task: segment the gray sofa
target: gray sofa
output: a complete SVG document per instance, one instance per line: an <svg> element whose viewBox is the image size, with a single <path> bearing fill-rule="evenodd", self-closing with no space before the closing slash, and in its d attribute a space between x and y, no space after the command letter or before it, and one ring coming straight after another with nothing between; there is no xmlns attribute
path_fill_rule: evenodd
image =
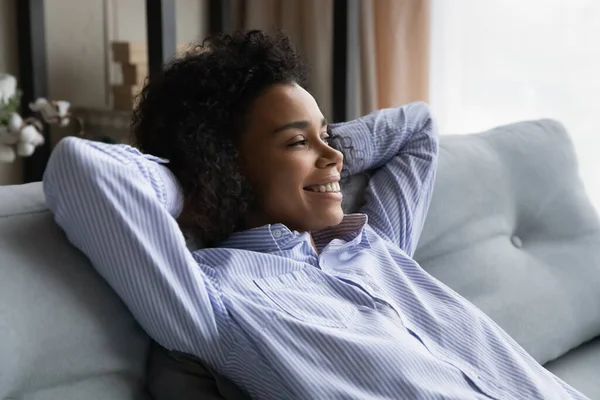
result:
<svg viewBox="0 0 600 400"><path fill-rule="evenodd" d="M545 120L519 123L472 135L442 136L438 177L430 211L416 257L424 268L473 302L502 326L542 364L592 399L600 399L600 223L578 177L576 161L570 141L563 127L554 121ZM82 254L70 246L45 206L40 183L0 187L0 399L49 400L148 399L144 389L145 363L149 340L137 325L118 298L96 273ZM366 176L357 176L346 187L346 209L357 207Z"/></svg>

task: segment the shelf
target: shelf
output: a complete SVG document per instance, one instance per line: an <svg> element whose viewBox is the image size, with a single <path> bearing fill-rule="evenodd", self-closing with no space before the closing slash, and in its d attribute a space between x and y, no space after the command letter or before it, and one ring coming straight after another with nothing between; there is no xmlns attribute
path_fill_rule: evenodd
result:
<svg viewBox="0 0 600 400"><path fill-rule="evenodd" d="M131 111L125 111L105 109L97 109L78 107L73 107L72 110L73 115L82 119L84 124L84 137L88 139L114 143L129 143L130 134L131 115Z"/></svg>

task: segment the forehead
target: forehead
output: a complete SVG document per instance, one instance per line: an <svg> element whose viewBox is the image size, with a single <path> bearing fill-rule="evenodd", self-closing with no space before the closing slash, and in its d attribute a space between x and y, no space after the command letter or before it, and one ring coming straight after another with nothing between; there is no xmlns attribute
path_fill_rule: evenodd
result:
<svg viewBox="0 0 600 400"><path fill-rule="evenodd" d="M306 90L296 84L275 84L255 100L252 106L248 122L251 128L257 124L261 125L262 129L269 128L275 129L280 126L291 122L300 121L306 121L313 122L320 125L323 116L314 97Z"/></svg>

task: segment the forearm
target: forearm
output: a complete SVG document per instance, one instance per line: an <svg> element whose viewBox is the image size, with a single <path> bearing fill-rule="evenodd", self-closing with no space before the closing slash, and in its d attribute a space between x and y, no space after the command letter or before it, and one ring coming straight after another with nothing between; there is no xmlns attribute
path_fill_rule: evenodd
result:
<svg viewBox="0 0 600 400"><path fill-rule="evenodd" d="M52 192L53 187L66 184L61 179L60 163L71 163L70 169L64 178L79 176L89 174L89 179L100 179L103 174L114 174L145 181L152 189L157 201L175 218L179 216L183 203L183 197L179 183L166 166L167 161L151 155L143 154L137 149L127 145L114 145L70 137L60 141L53 153L56 162L50 164L44 178L44 184L46 192Z"/></svg>
<svg viewBox="0 0 600 400"><path fill-rule="evenodd" d="M205 357L212 353L202 346L217 337L217 326L210 294L214 289L204 278L204 269L197 265L186 248L183 236L172 214L176 215L180 206L177 194L170 193L173 177L150 157L146 156L127 146L108 145L71 138L58 144L53 152L44 177L44 187L48 206L54 214L56 222L65 232L70 241L88 257L96 269L123 300L148 334L165 347Z"/></svg>
<svg viewBox="0 0 600 400"><path fill-rule="evenodd" d="M434 184L438 149L437 130L426 103L413 103L405 106L378 111L354 121L336 126L334 134L351 139L354 148L345 164L351 175L369 170L373 171L365 195L365 204L360 210L369 216L369 224L381 234L411 255L416 247L427 212Z"/></svg>

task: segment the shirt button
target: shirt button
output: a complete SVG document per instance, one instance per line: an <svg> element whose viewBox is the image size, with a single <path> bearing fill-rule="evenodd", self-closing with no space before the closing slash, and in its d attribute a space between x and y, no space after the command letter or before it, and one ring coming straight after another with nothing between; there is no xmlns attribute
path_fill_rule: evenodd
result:
<svg viewBox="0 0 600 400"><path fill-rule="evenodd" d="M516 236L512 236L511 239L512 244L517 248L521 248L523 245L522 239L519 237L515 235Z"/></svg>
<svg viewBox="0 0 600 400"><path fill-rule="evenodd" d="M282 234L281 230L274 230L272 234L275 239L279 239L282 235Z"/></svg>

